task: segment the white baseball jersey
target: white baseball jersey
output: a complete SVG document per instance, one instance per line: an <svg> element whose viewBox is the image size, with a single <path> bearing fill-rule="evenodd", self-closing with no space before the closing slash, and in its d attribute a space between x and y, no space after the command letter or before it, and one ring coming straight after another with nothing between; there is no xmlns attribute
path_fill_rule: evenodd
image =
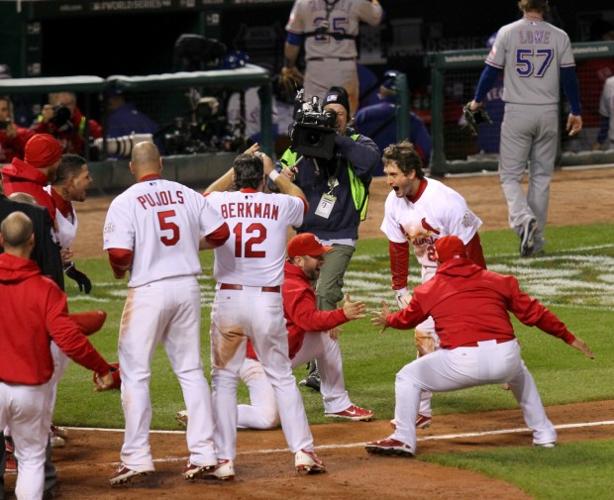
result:
<svg viewBox="0 0 614 500"><path fill-rule="evenodd" d="M137 182L113 200L109 208L104 225L103 246L105 250L112 248L128 249L134 252L131 274L128 287L136 287L165 278L200 274L201 268L198 252L200 239L204 236L210 234L223 225L224 221L201 194L177 182L157 178Z"/></svg>
<svg viewBox="0 0 614 500"><path fill-rule="evenodd" d="M299 35L312 32L319 28L324 28L328 19L327 32L358 36L359 22L362 21L374 26L380 23L383 13L381 6L365 0L338 0L327 15L327 2L323 0L296 0L293 7L286 27L286 31ZM305 42L305 50L307 59L314 57L330 58L331 57L356 58L357 54L355 40L350 38L335 40L332 36L323 34L306 37Z"/></svg>
<svg viewBox="0 0 614 500"><path fill-rule="evenodd" d="M436 268L437 264L434 244L438 238L449 235L456 235L466 244L472 239L477 232L482 222L468 207L463 197L451 188L434 179L427 179L427 185L423 192L414 203L405 197L401 198L397 197L394 191L390 192L386 200L384 218L380 228L392 242L403 243L409 239L409 234L413 232L421 232L423 236L415 239L413 243L416 257L418 261L423 267L423 281L424 279L424 268Z"/></svg>
<svg viewBox="0 0 614 500"><path fill-rule="evenodd" d="M609 117L609 132L608 136L610 141L614 143L614 75L605 81L600 101L599 113L605 117Z"/></svg>
<svg viewBox="0 0 614 500"><path fill-rule="evenodd" d="M301 226L303 219L305 206L303 200L297 197L281 194L265 193L246 190L230 192L213 192L206 196L208 201L221 215L230 228L230 237L222 246L215 248L214 275L217 282L250 286L277 286L283 282L283 272L288 226Z"/></svg>
<svg viewBox="0 0 614 500"><path fill-rule="evenodd" d="M502 27L498 32L495 42L486 60L486 64L504 70L504 83L503 100L510 103L523 104L558 104L560 96L560 68L575 66L574 59L568 35L562 30L544 21L535 21L522 19Z"/></svg>
<svg viewBox="0 0 614 500"><path fill-rule="evenodd" d="M71 213L66 217L62 214L60 210L56 208L55 218L56 224L56 228L54 232L57 241L62 248L70 248L76 236L78 227L78 220L76 212L72 206L71 208ZM51 195L52 185L48 185L43 188Z"/></svg>

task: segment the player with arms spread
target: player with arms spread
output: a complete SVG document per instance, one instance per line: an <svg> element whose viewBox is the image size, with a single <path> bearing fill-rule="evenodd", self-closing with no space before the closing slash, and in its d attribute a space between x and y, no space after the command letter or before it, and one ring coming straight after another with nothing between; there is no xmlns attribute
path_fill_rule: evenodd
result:
<svg viewBox="0 0 614 500"><path fill-rule="evenodd" d="M288 335L284 316L281 289L283 282L287 232L290 226L300 226L308 207L304 193L286 177L275 171L273 161L258 149L257 143L244 154L238 156L230 170L206 189L205 195L211 205L217 209L228 223L232 235L225 244L215 249L214 276L217 282L215 298L211 314L211 341L213 400L216 417L216 444L220 464L214 475L220 479L234 478L234 460L236 455L237 401L236 394L240 371L246 355L246 342L249 338L273 388L283 431L289 448L295 455L295 467L298 472L324 472L325 467L314 451L313 441L300 393L293 376L288 351ZM280 190L280 194L262 193L266 174ZM238 190L229 192L233 184Z"/></svg>
<svg viewBox="0 0 614 500"><path fill-rule="evenodd" d="M118 485L153 472L154 466L149 441L149 428L152 414L149 390L152 357L158 343L163 343L173 369L180 383L189 416L186 438L190 455L183 475L188 480L214 469L217 463L213 439L213 419L209 387L204 377L200 353L200 288L196 277L201 273L198 250L221 245L229 236L228 226L202 195L178 183L161 179L162 164L159 153L154 143L140 142L133 148L130 169L137 182L113 200L106 216L103 239L115 277L122 278L129 270L128 294L121 320L118 351L122 377L121 396L125 419L125 434L118 471L110 480L111 485Z"/></svg>
<svg viewBox="0 0 614 500"><path fill-rule="evenodd" d="M488 91L493 87L503 69L504 85L503 98L505 109L501 131L499 172L501 185L507 202L510 227L514 229L520 238L520 255L527 258L538 253L544 248L544 230L547 218L550 182L553 172L558 143L560 86L562 86L571 108L566 127L569 135L576 135L582 128L581 108L574 59L568 35L563 31L544 21L544 14L549 10L548 0L520 0L518 5L523 14L523 19L502 27L498 32L477 87L474 99L468 104L470 111L478 110ZM528 193L524 193L521 183L527 164L529 169Z"/></svg>
<svg viewBox="0 0 614 500"><path fill-rule="evenodd" d="M388 184L392 189L386 200L384 218L380 228L386 235L389 241L390 264L392 276L392 286L395 292L399 308L404 308L409 302L410 294L407 288L409 269L409 244L413 246L415 256L421 266L421 282L426 282L435 275L437 264L434 245L438 238L448 235L458 235L468 247L469 257L481 267L486 267L478 231L482 222L469 208L461 195L437 180L424 178L420 156L411 143L406 141L387 147L383 155L384 170ZM415 327L415 339L419 357L434 352L439 342L431 317ZM417 424L422 429L430 424L432 415L430 392L424 392Z"/></svg>

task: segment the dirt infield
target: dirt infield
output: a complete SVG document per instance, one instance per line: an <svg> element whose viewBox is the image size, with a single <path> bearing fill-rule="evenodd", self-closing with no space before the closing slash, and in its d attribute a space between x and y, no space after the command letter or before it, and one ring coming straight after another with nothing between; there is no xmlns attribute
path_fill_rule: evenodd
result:
<svg viewBox="0 0 614 500"><path fill-rule="evenodd" d="M612 222L614 218L614 168L598 168L583 170L565 170L556 172L551 187L551 197L548 223L554 225L587 224L594 222ZM463 195L471 208L484 222L483 230L507 228L507 211L497 175L446 178L445 183L455 189ZM80 223L79 234L75 243L74 249L76 258L102 256L102 230L104 219L111 197L92 197L77 206ZM384 178L377 178L372 182L368 219L361 225L360 234L361 238L383 237L379 228L382 218L384 201L389 191Z"/></svg>
<svg viewBox="0 0 614 500"><path fill-rule="evenodd" d="M210 495L216 498L260 498L265 499L308 498L342 499L356 497L365 498L492 498L492 492L497 490L497 498L508 499L530 498L513 485L472 472L446 468L412 459L371 456L364 451L362 442L387 436L391 430L387 421L374 421L367 423L340 423L312 426L319 452L328 467L328 473L316 476L297 476L293 470L291 453L284 451L285 443L281 430L239 432L236 480L228 483L209 481L186 482L180 475L187 453L183 434L154 434L151 439L154 456L157 460L156 471L145 483L112 489L107 482L119 459L122 436L121 432L109 432L70 430L67 448L53 450L61 482L58 498L116 499L185 498L195 495ZM419 453L460 452L504 446L531 446L531 436L528 431L493 434L487 432L525 428L519 409L471 414L436 416L430 429L419 431ZM614 400L548 407L548 414L555 425L611 421L614 410ZM599 425L559 430L559 443L591 439L614 439L614 425ZM465 433L487 433L483 436L454 438L445 436ZM14 476L8 476L8 486L12 488Z"/></svg>
<svg viewBox="0 0 614 500"><path fill-rule="evenodd" d="M261 432L247 431L239 433L236 481L222 484L214 481L187 482L179 475L187 453L183 434L152 434L152 445L157 470L148 483L134 487L111 489L107 481L117 464L122 438L121 432L71 430L67 448L54 450L54 455L61 482L58 498L135 499L158 498L187 498L197 495L209 495L218 498L319 498L342 499L355 497L366 498L491 498L495 490L497 498L529 498L515 486L479 474L456 469L452 470L417 460L368 456L361 443L389 435L390 429L387 420L368 423L340 423L312 426L319 452L328 466L328 473L320 476L297 477L293 471L291 454L286 451L282 432L278 430ZM437 416L430 429L419 431L419 453L457 452L506 446L530 446L531 439L529 431L451 438L446 435L524 428L519 410L470 414ZM612 222L614 210L614 167L576 171L558 171L552 183L549 225L586 224L597 222ZM446 179L445 183L462 193L469 205L484 221L484 230L507 228L507 210L496 175L481 176ZM102 225L111 197L93 197L79 207L80 231L74 249L77 258L102 256ZM607 421L614 415L614 400L549 407L547 412L555 425ZM361 226L361 238L380 237L379 225L382 217L383 202L388 192L384 179L377 179L372 183L369 219ZM596 425L559 430L559 442L593 439L614 439L614 425ZM15 476L8 476L7 487L12 488Z"/></svg>

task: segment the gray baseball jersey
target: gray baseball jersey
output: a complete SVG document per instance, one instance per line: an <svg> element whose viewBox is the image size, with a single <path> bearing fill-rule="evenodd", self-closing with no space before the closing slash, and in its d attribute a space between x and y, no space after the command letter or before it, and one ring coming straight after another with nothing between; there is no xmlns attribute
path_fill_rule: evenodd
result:
<svg viewBox="0 0 614 500"><path fill-rule="evenodd" d="M327 15L327 2L323 0L296 0L293 7L286 27L286 31L299 35L313 32L319 28L326 28L326 33L336 33L357 36L359 29L359 22L362 21L374 26L380 23L384 11L379 4L364 0L338 0ZM335 39L332 35L322 34L306 37L305 44L306 58L321 57L355 58L357 54L355 40L351 38Z"/></svg>
<svg viewBox="0 0 614 500"><path fill-rule="evenodd" d="M504 85L503 100L508 103L525 104L557 104L560 98L560 68L575 66L569 38L565 32L544 21L522 19L502 27L499 31L494 44L486 60L486 64L504 70Z"/></svg>
<svg viewBox="0 0 614 500"><path fill-rule="evenodd" d="M609 132L608 136L610 141L614 144L614 76L608 78L604 84L603 90L600 101L599 112L603 117L609 117Z"/></svg>

